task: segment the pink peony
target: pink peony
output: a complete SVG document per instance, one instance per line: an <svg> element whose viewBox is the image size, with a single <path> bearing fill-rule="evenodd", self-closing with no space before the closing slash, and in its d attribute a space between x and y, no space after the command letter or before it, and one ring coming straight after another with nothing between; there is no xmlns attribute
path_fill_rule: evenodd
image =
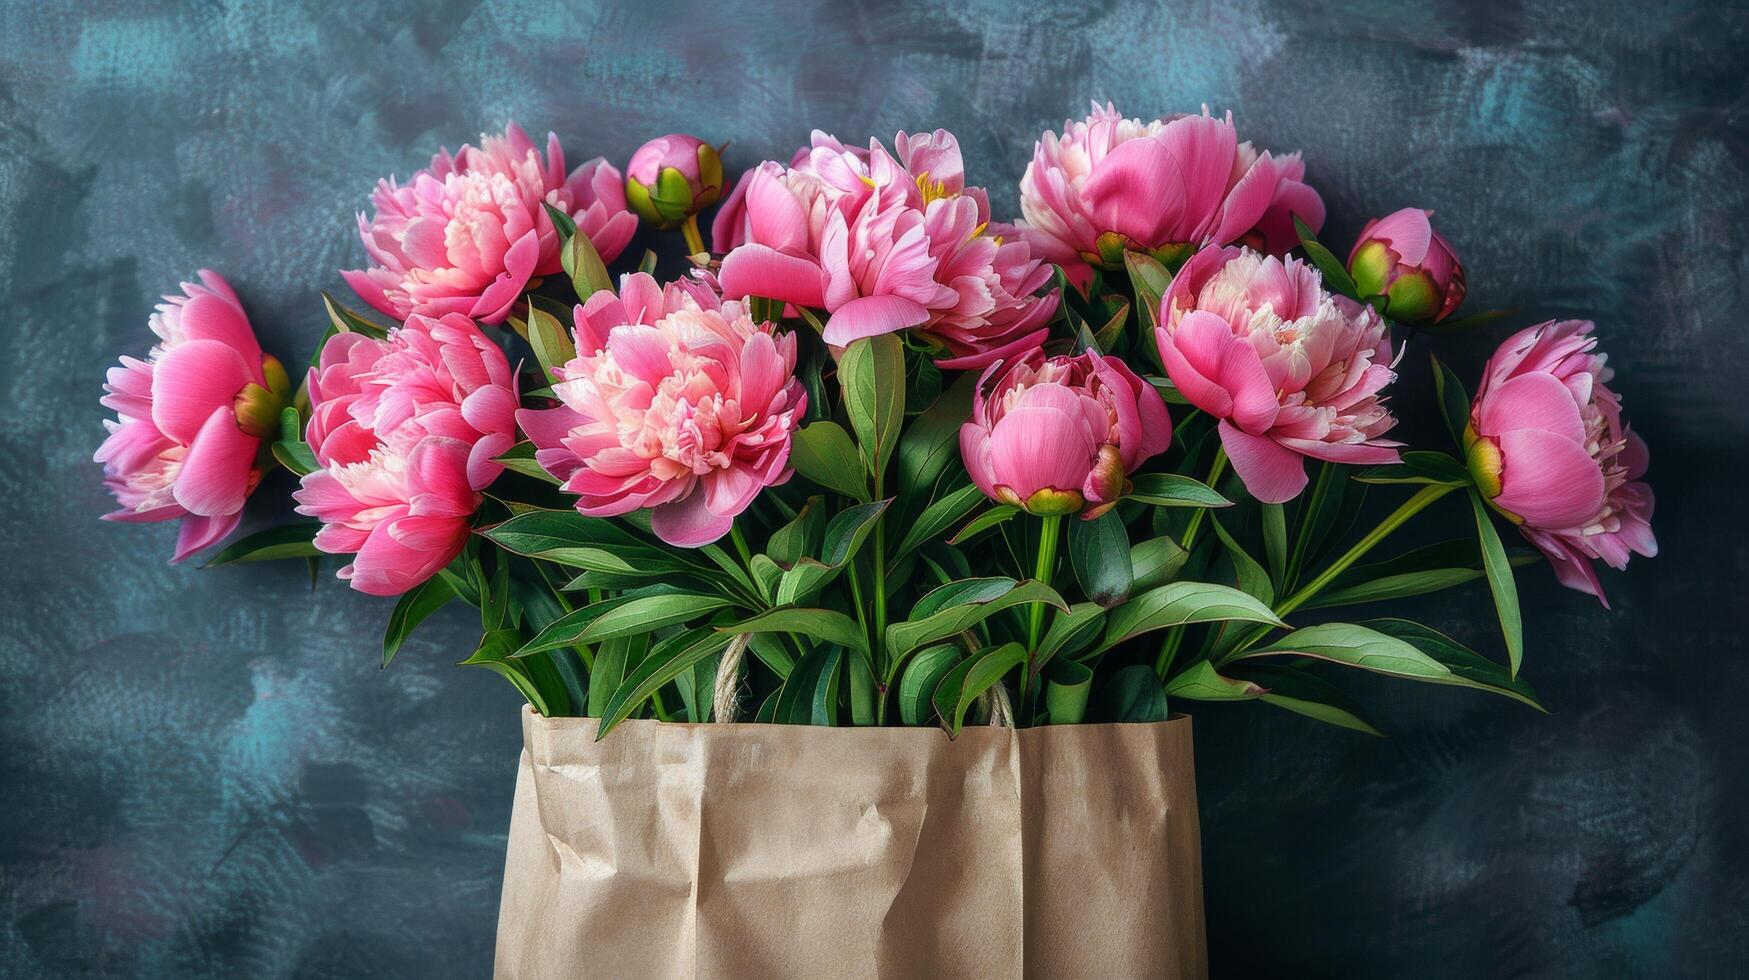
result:
<svg viewBox="0 0 1749 980"><path fill-rule="evenodd" d="M1119 360L1090 351L1074 356L1047 357L1036 349L1012 364L990 364L978 382L971 419L960 430L962 460L976 485L990 498L1045 516L1081 512L1086 519L1096 518L1115 504L1127 490L1127 475L1170 445L1171 423L1161 395Z"/></svg>
<svg viewBox="0 0 1749 980"><path fill-rule="evenodd" d="M1307 483L1302 456L1343 463L1384 464L1398 461L1397 444L1380 439L1395 423L1378 392L1394 379L1386 323L1369 307L1326 292L1315 269L1296 259L1267 257L1248 249L1211 247L1194 255L1175 278L1163 301L1156 341L1169 378L1192 404L1217 418L1223 447L1246 488L1260 500L1277 504L1294 498Z"/></svg>
<svg viewBox="0 0 1749 980"><path fill-rule="evenodd" d="M1044 132L1021 181L1022 233L1045 258L1073 270L1085 263L1121 269L1126 248L1152 253L1173 268L1202 245L1240 243L1280 256L1299 243L1292 221L1295 214L1315 232L1322 226L1325 212L1320 196L1304 182L1304 166L1297 152L1277 157L1239 141L1230 114L1218 119L1204 113L1148 122L1124 118L1108 103L1102 110L1096 103L1085 121L1065 121L1063 133Z"/></svg>
<svg viewBox="0 0 1749 980"><path fill-rule="evenodd" d="M355 555L338 574L357 590L374 595L398 595L425 581L455 558L465 545L481 491L503 470L493 459L515 444L516 381L504 353L468 318L453 313L436 320L415 314L384 341L349 332L330 337L308 381L312 409L305 436L322 468L305 475L295 496L299 512L324 521L314 543L325 552Z"/></svg>
<svg viewBox="0 0 1749 980"><path fill-rule="evenodd" d="M1387 299L1386 315L1402 323L1440 322L1448 317L1461 303L1466 293L1465 272L1447 241L1433 229L1430 221L1433 211L1409 207L1366 223L1349 258L1349 270L1360 296L1386 295Z"/></svg>
<svg viewBox="0 0 1749 980"><path fill-rule="evenodd" d="M483 137L480 149L465 145L454 157L442 150L405 187L390 179L380 181L373 195L376 216L357 215L361 236L374 266L341 273L351 287L375 308L400 320L414 313L429 316L461 314L492 324L502 322L531 279L560 272L559 236L542 204L549 203L571 215L605 262L619 256L636 229L638 219L628 210L621 172L598 157L566 175L564 156L556 135L549 134L544 164L525 131L511 123L503 137Z"/></svg>
<svg viewBox="0 0 1749 980"><path fill-rule="evenodd" d="M575 313L579 356L555 370L554 391L562 404L552 409L519 411L516 419L537 448L536 461L579 498L575 507L585 515L607 517L649 508L653 531L666 542L681 547L698 547L722 537L762 488L787 481L790 438L806 410L806 394L795 376L796 337L754 322L741 301L724 301L695 281L661 286L641 272L623 277L620 297L600 291Z"/></svg>
<svg viewBox="0 0 1749 980"><path fill-rule="evenodd" d="M1465 434L1469 467L1488 502L1519 527L1524 536L1547 556L1561 583L1607 602L1590 561L1600 559L1615 569L1625 568L1632 553L1654 557L1658 548L1649 523L1655 505L1651 488L1641 480L1650 462L1646 445L1622 423L1619 396L1606 386L1612 375L1604 355L1596 353L1591 321L1551 321L1522 330L1503 343L1487 363Z"/></svg>
<svg viewBox="0 0 1749 980"><path fill-rule="evenodd" d="M726 295L763 297L828 311L824 340L837 347L877 334L913 329L939 347L942 367L971 369L1039 346L1059 300L1055 293L1034 296L1050 280L1050 270L1015 233L991 226L987 197L981 188L967 186L957 140L943 129L927 134L897 134L894 154L874 140L867 151L849 149L821 132L785 167L770 161L748 172L719 214L712 233L718 249L727 251L720 278Z"/></svg>
<svg viewBox="0 0 1749 980"><path fill-rule="evenodd" d="M121 506L104 519L133 522L182 520L172 562L179 562L228 535L238 525L244 502L262 477L261 452L264 437L273 432L292 385L277 359L264 355L234 291L222 277L209 270L199 270L200 284L184 283L182 296L166 296L148 322L160 341L145 361L123 356L119 367L109 369L102 405L117 412L117 419L104 421L109 433L94 459L104 465L106 484Z"/></svg>
<svg viewBox="0 0 1749 980"><path fill-rule="evenodd" d="M724 177L720 149L689 135L671 134L647 142L635 152L628 163L626 185L627 200L641 218L661 228L672 228L694 214L718 202L724 190Z"/></svg>

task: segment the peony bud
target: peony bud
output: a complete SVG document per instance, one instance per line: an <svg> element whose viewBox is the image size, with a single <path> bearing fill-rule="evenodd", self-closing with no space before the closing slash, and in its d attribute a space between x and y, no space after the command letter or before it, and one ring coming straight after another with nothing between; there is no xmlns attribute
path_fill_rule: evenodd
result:
<svg viewBox="0 0 1749 980"><path fill-rule="evenodd" d="M1447 241L1432 228L1429 220L1433 211L1408 207L1366 224L1349 259L1349 270L1360 296L1386 295L1386 316L1403 323L1434 323L1444 320L1462 303L1466 290L1464 271Z"/></svg>
<svg viewBox="0 0 1749 980"><path fill-rule="evenodd" d="M672 134L648 141L634 153L627 167L626 195L629 206L643 219L663 229L671 229L721 199L724 189L724 175L719 149L690 135Z"/></svg>
<svg viewBox="0 0 1749 980"><path fill-rule="evenodd" d="M1129 490L1128 474L1170 445L1170 421L1159 393L1119 360L1090 351L1074 356L1049 357L1037 348L1010 364L999 361L987 368L976 389L971 418L961 427L961 456L975 484L995 501L1019 507L1036 516L1051 517L1077 513L1090 521L1110 509Z"/></svg>

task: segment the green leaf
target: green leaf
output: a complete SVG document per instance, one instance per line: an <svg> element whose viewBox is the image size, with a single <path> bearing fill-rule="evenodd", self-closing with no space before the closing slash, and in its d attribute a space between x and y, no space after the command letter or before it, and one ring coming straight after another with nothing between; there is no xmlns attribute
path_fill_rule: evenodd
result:
<svg viewBox="0 0 1749 980"><path fill-rule="evenodd" d="M1510 676L1516 677L1521 666L1523 653L1522 624L1516 588L1510 563L1479 492L1472 489L1469 495L1489 586L1493 595L1509 658Z"/></svg>
<svg viewBox="0 0 1749 980"><path fill-rule="evenodd" d="M662 687L689 669L724 650L733 639L732 634L706 629L689 629L666 638L656 644L624 678L615 685L600 714L603 720L597 735L598 740L631 715Z"/></svg>
<svg viewBox="0 0 1749 980"><path fill-rule="evenodd" d="M934 693L933 704L951 736L958 736L966 713L979 696L1000 682L1004 675L1025 663L1026 651L1020 643L1008 643L983 650L956 667L946 675Z"/></svg>
<svg viewBox="0 0 1749 980"><path fill-rule="evenodd" d="M533 442L524 441L514 445L499 456L494 458L494 462L499 462L507 469L517 473L532 477L553 485L559 485L563 483L543 469L535 459L536 448Z"/></svg>
<svg viewBox="0 0 1749 980"><path fill-rule="evenodd" d="M1441 678L1451 673L1446 667L1402 640L1358 625L1345 623L1325 623L1296 630L1266 646L1240 652L1227 658L1227 662L1263 657L1284 656L1310 657L1388 675L1422 680Z"/></svg>
<svg viewBox="0 0 1749 980"><path fill-rule="evenodd" d="M559 319L536 304L530 303L527 320L527 339L543 372L543 377L549 380L554 377L553 369L560 367L576 357L577 351L569 333Z"/></svg>
<svg viewBox="0 0 1749 980"><path fill-rule="evenodd" d="M547 511L542 510L519 515L484 531L483 536L513 553L573 567L624 574L639 574L649 577L662 576L677 570L691 570L714 574L714 570L691 559L683 550L661 547L640 538L610 520L585 516L571 510Z"/></svg>
<svg viewBox="0 0 1749 980"><path fill-rule="evenodd" d="M952 526L956 525L987 499L976 485L968 484L930 504L914 522L910 524L898 547L893 552L893 558L902 556L930 541L944 535Z"/></svg>
<svg viewBox="0 0 1749 980"><path fill-rule="evenodd" d="M820 647L799 660L780 689L773 719L773 723L830 726L837 724L837 694L842 663L842 654L838 647Z"/></svg>
<svg viewBox="0 0 1749 980"><path fill-rule="evenodd" d="M820 559L805 556L798 559L782 574L775 596L778 605L790 605L807 601L833 580L848 566L880 519L891 501L883 500L850 508L834 516L825 528Z"/></svg>
<svg viewBox="0 0 1749 980"><path fill-rule="evenodd" d="M887 626L885 640L894 665L898 664L905 655L922 646L967 630L1004 609L1041 601L1065 610L1068 606L1054 590L1040 582L1031 580L1017 581L1005 578L975 578L948 583L928 593L917 602L907 620Z"/></svg>
<svg viewBox="0 0 1749 980"><path fill-rule="evenodd" d="M969 522L956 533L947 543L956 546L971 540L984 531L1001 524L1021 513L1020 509L1011 505L999 504L990 508Z"/></svg>
<svg viewBox="0 0 1749 980"><path fill-rule="evenodd" d="M1124 254L1124 263L1136 296L1137 306L1144 310L1142 323L1150 329L1158 325L1158 315L1164 295L1170 287L1173 277L1163 264L1147 254L1126 250Z"/></svg>
<svg viewBox="0 0 1749 980"><path fill-rule="evenodd" d="M1114 673L1101 688L1097 696L1089 705L1087 714L1093 721L1123 723L1150 723L1166 721L1170 716L1168 703L1161 684L1150 668L1144 665L1131 665Z"/></svg>
<svg viewBox="0 0 1749 980"><path fill-rule="evenodd" d="M562 267L571 280L579 302L584 302L596 292L604 290L613 291L613 282L601 258L586 234L580 233L571 219L552 204L543 202L549 215L565 237L560 253Z"/></svg>
<svg viewBox="0 0 1749 980"><path fill-rule="evenodd" d="M1366 716L1362 708L1338 688L1319 677L1292 667L1248 664L1234 666L1228 670L1232 677L1242 682L1250 681L1264 688L1266 692L1258 697L1261 701L1332 725L1376 736L1382 735Z"/></svg>
<svg viewBox="0 0 1749 980"><path fill-rule="evenodd" d="M394 658L409 635L429 616L455 597L455 592L442 576L434 576L405 593L398 599L390 615L382 644L382 666L386 668Z"/></svg>
<svg viewBox="0 0 1749 980"><path fill-rule="evenodd" d="M1081 723L1086 715L1093 677L1092 671L1083 664L1065 660L1054 665L1047 677L1044 699L1049 723L1054 725Z"/></svg>
<svg viewBox="0 0 1749 980"><path fill-rule="evenodd" d="M1122 519L1114 507L1094 520L1070 520L1067 534L1071 564L1078 583L1086 596L1101 607L1109 608L1124 602L1129 596L1133 583L1133 568L1130 558L1130 544Z"/></svg>
<svg viewBox="0 0 1749 980"><path fill-rule="evenodd" d="M928 723L933 707L933 695L943 678L960 662L961 646L955 643L944 643L928 647L920 651L907 662L899 676L897 698L900 720L905 725L923 725Z"/></svg>
<svg viewBox="0 0 1749 980"><path fill-rule="evenodd" d="M513 656L520 657L581 643L584 630L597 619L623 606L649 596L673 594L677 591L673 586L664 583L644 587L582 606L550 623L514 652Z"/></svg>
<svg viewBox="0 0 1749 980"><path fill-rule="evenodd" d="M1441 415L1456 445L1462 449L1464 443L1464 433L1468 425L1471 404L1463 383L1453 371L1435 356L1430 356L1433 365L1435 387Z"/></svg>
<svg viewBox="0 0 1749 980"><path fill-rule="evenodd" d="M332 332L354 332L376 339L384 339L387 335L388 329L367 319L338 302L324 290L320 295L331 324ZM312 362L312 366L319 361L320 349L322 345L318 345L316 358Z"/></svg>
<svg viewBox="0 0 1749 980"><path fill-rule="evenodd" d="M638 638L629 635L606 640L596 648L586 711L589 716L603 718L609 710L613 694L622 684L626 674L635 664L630 664ZM598 728L598 737L602 732Z"/></svg>
<svg viewBox="0 0 1749 980"><path fill-rule="evenodd" d="M515 665L498 660L464 661L469 665L483 667L496 673L511 682L537 712L544 717L551 717L553 712L541 692L525 674Z"/></svg>
<svg viewBox="0 0 1749 980"><path fill-rule="evenodd" d="M1171 536L1162 535L1134 544L1129 551L1132 568L1133 590L1147 590L1174 580L1184 567L1189 556Z"/></svg>
<svg viewBox="0 0 1749 980"><path fill-rule="evenodd" d="M1109 611L1106 620L1106 634L1101 650L1108 649L1144 633L1172 626L1227 620L1238 620L1285 627L1284 623L1266 606L1253 597L1230 587L1211 583L1191 582L1173 582L1132 597L1128 602Z"/></svg>
<svg viewBox="0 0 1749 980"><path fill-rule="evenodd" d="M1229 507L1232 502L1201 482L1187 476L1168 473L1137 474L1132 479L1132 488L1126 498L1151 505L1170 507Z"/></svg>
<svg viewBox="0 0 1749 980"><path fill-rule="evenodd" d="M310 447L300 440L285 440L281 439L271 444L270 450L275 459L289 471L300 477L322 468Z"/></svg>
<svg viewBox="0 0 1749 980"><path fill-rule="evenodd" d="M1353 478L1359 482L1377 484L1413 484L1440 485L1460 487L1470 485L1472 481L1468 471L1461 462L1446 454L1428 451L1410 451L1402 453L1402 463L1368 468Z"/></svg>
<svg viewBox="0 0 1749 980"><path fill-rule="evenodd" d="M870 498L864 465L850 436L837 423L822 419L796 431L791 440L790 463L801 476L822 487L866 503Z"/></svg>
<svg viewBox="0 0 1749 980"><path fill-rule="evenodd" d="M843 613L825 609L786 607L768 611L729 626L719 627L725 633L763 633L778 632L799 633L826 643L849 647L865 657L871 656L866 636L855 620Z"/></svg>
<svg viewBox="0 0 1749 980"><path fill-rule="evenodd" d="M1274 606L1275 590L1270 576L1257 561L1232 538L1218 519L1210 521L1218 537L1227 551L1234 568L1239 589L1257 600L1266 607Z"/></svg>
<svg viewBox="0 0 1749 980"><path fill-rule="evenodd" d="M898 336L890 333L858 340L848 345L839 361L838 370L846 411L869 472L879 480L897 443L904 418L905 367L903 346Z"/></svg>
<svg viewBox="0 0 1749 980"><path fill-rule="evenodd" d="M1484 576L1483 570L1467 568L1445 568L1383 576L1345 588L1325 591L1301 606L1305 609L1324 608L1400 599L1442 590L1464 584Z"/></svg>
<svg viewBox="0 0 1749 980"><path fill-rule="evenodd" d="M1106 611L1095 602L1081 602L1054 614L1035 654L1034 669L1040 669L1059 656L1073 657L1098 638Z"/></svg>
<svg viewBox="0 0 1749 980"><path fill-rule="evenodd" d="M322 527L321 523L312 521L289 524L263 530L246 536L225 547L200 567L207 568L228 564L270 560L314 557L323 554L313 543L313 538Z"/></svg>
<svg viewBox="0 0 1749 980"><path fill-rule="evenodd" d="M814 495L808 498L794 518L770 536L765 551L770 560L785 570L804 556L817 553L823 540L826 517L822 496Z"/></svg>
<svg viewBox="0 0 1749 980"><path fill-rule="evenodd" d="M918 499L932 491L940 477L959 456L958 440L960 428L969 417L979 372L968 371L944 391L929 408L914 418L900 437L898 447L898 484L900 500Z"/></svg>
<svg viewBox="0 0 1749 980"><path fill-rule="evenodd" d="M600 615L587 624L577 638L580 642L596 642L617 636L649 633L670 626L695 621L712 612L733 605L725 597L690 593L667 593L637 597Z"/></svg>
<svg viewBox="0 0 1749 980"><path fill-rule="evenodd" d="M1360 299L1356 286L1341 261L1324 246L1318 242L1315 235L1296 214L1292 219L1300 242L1308 257L1321 273L1326 286L1332 291L1354 299Z"/></svg>
<svg viewBox="0 0 1749 980"><path fill-rule="evenodd" d="M1436 630L1418 623L1400 619L1389 618L1365 621L1361 624L1410 644L1445 666L1451 673L1432 681L1493 692L1519 701L1540 711L1545 710L1528 684L1520 677L1513 677L1507 669Z"/></svg>
<svg viewBox="0 0 1749 980"><path fill-rule="evenodd" d="M1209 661L1203 660L1196 662L1169 680L1165 686L1165 695L1195 700L1214 701L1248 700L1260 697L1267 692L1255 682L1222 676Z"/></svg>
<svg viewBox="0 0 1749 980"><path fill-rule="evenodd" d="M1262 503L1261 508L1261 520L1266 557L1269 563L1270 581L1278 588L1285 579L1288 549L1285 511L1281 504Z"/></svg>

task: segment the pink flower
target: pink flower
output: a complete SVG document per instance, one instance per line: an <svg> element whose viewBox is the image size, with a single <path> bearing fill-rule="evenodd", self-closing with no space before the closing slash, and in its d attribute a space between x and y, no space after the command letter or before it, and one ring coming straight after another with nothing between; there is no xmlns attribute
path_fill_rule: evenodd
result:
<svg viewBox="0 0 1749 980"><path fill-rule="evenodd" d="M1263 256L1249 249L1210 247L1194 255L1174 279L1163 301L1156 341L1169 378L1191 403L1218 419L1221 442L1242 482L1257 499L1275 504L1294 498L1307 483L1302 456L1342 463L1384 464L1398 461L1397 444L1380 439L1395 423L1378 392L1394 379L1386 323L1370 308L1324 291L1317 270L1298 260Z"/></svg>
<svg viewBox="0 0 1749 980"><path fill-rule="evenodd" d="M756 324L740 301L723 301L696 280L659 287L650 276L640 273L623 277L620 297L600 291L575 312L578 357L554 370L559 408L518 411L516 420L537 448L536 461L579 498L575 507L585 515L607 517L649 508L653 532L671 545L696 548L722 537L762 488L787 481L790 438L806 410L806 394L794 375L797 342L792 334L777 334L770 323Z"/></svg>
<svg viewBox="0 0 1749 980"><path fill-rule="evenodd" d="M1448 242L1431 227L1432 211L1406 207L1385 217L1367 222L1349 258L1349 269L1360 296L1386 295L1388 302L1385 314L1402 323L1440 322L1448 317L1461 303L1466 293L1465 274Z"/></svg>
<svg viewBox="0 0 1749 980"><path fill-rule="evenodd" d="M1646 445L1622 423L1620 397L1606 386L1612 375L1603 354L1596 353L1591 321L1549 321L1523 330L1505 341L1488 362L1473 404L1465 438L1469 467L1485 497L1547 556L1560 582L1607 602L1590 561L1600 559L1615 569L1625 568L1632 553L1654 557L1658 547L1649 524L1655 503L1650 486L1641 481L1650 461Z"/></svg>
<svg viewBox="0 0 1749 980"><path fill-rule="evenodd" d="M1304 182L1304 165L1297 153L1276 157L1238 140L1231 116L1187 115L1149 122L1124 118L1109 103L1102 109L1096 103L1085 121L1065 121L1063 133L1044 132L1021 182L1022 232L1042 256L1071 270L1085 263L1121 269L1125 249L1149 252L1173 268L1204 244L1243 243L1275 255L1284 254L1299 241L1291 219L1296 214L1315 232L1322 226L1325 212L1320 196Z"/></svg>
<svg viewBox="0 0 1749 980"><path fill-rule="evenodd" d="M1011 364L990 364L978 382L971 418L960 431L961 458L976 485L991 498L1043 516L1080 512L1088 520L1103 514L1128 491L1128 474L1170 445L1171 423L1161 395L1119 360L1090 351L1074 356L1047 357L1035 349Z"/></svg>
<svg viewBox="0 0 1749 980"><path fill-rule="evenodd" d="M549 134L544 164L525 131L511 123L503 137L483 137L480 149L465 145L454 157L442 150L404 187L392 178L380 181L372 197L377 211L372 219L357 215L361 236L374 265L367 269L341 272L350 286L373 307L400 320L414 313L429 316L461 314L492 324L502 322L531 279L560 272L559 236L542 204L550 203L571 216L605 262L619 256L637 227L637 218L628 211L620 171L597 157L566 175L564 156L556 135Z"/></svg>
<svg viewBox="0 0 1749 980"><path fill-rule="evenodd" d="M325 523L314 542L322 551L356 556L338 574L356 590L375 595L398 595L425 581L455 558L465 545L481 491L503 470L493 459L515 444L516 382L504 353L468 318L454 313L435 320L416 314L382 341L351 332L330 337L308 382L312 409L305 436L322 468L305 475L295 496L299 511Z"/></svg>
<svg viewBox="0 0 1749 980"><path fill-rule="evenodd" d="M160 341L146 361L124 356L108 373L102 405L117 412L117 419L104 421L109 434L94 458L105 466L105 483L121 506L104 519L133 522L182 520L172 562L179 562L228 535L238 525L244 503L263 475L260 461L263 438L273 431L292 388L285 370L275 358L264 355L234 291L222 277L209 270L199 270L200 284L184 283L182 296L166 296L148 322Z"/></svg>
<svg viewBox="0 0 1749 980"><path fill-rule="evenodd" d="M861 338L911 328L938 346L942 367L971 369L1039 346L1058 301L1056 293L1034 296L1050 280L1050 270L1014 232L991 226L987 197L981 188L967 186L957 140L943 129L927 134L897 134L894 155L874 140L867 151L851 150L821 132L786 168L770 161L748 172L712 226L717 248L728 251L720 274L725 295L762 297L828 311L824 340L841 347Z"/></svg>
<svg viewBox="0 0 1749 980"><path fill-rule="evenodd" d="M628 203L640 217L661 228L671 228L690 216L716 203L724 191L724 174L718 148L689 135L671 134L647 142L634 153L627 167L626 190Z"/></svg>

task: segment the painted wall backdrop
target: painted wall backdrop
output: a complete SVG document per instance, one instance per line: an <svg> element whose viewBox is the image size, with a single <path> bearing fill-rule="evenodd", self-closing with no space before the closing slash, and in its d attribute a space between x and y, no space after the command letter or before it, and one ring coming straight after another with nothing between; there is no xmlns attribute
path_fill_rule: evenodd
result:
<svg viewBox="0 0 1749 980"><path fill-rule="evenodd" d="M1393 1L1335 11L1304 3L879 2L778 5L748 0L629 6L447 0L404 10L382 1L206 2L5 3L0 34L0 499L0 973L9 976L481 976L488 973L516 754L518 697L496 676L457 668L474 625L459 613L431 622L384 672L375 646L389 608L289 563L204 572L165 565L174 530L98 523L108 506L95 464L102 374L120 353L143 354L154 298L205 264L232 279L269 348L292 364L306 357L322 322L317 289L345 292L336 270L362 258L351 224L373 182L511 120L560 133L573 156L624 160L644 138L676 129L728 141L731 169L790 152L818 125L851 140L943 125L960 135L972 173L1009 216L1033 139L1098 97L1136 116L1232 107L1243 133L1265 147L1302 150L1333 214L1325 240L1346 244L1366 217L1410 204L1431 207L1471 269L1472 309L1521 306L1520 324L1559 314L1597 319L1633 423L1651 445L1663 557L1607 579L1614 611L1557 587L1545 567L1523 570L1529 673L1550 714L1458 689L1360 685L1393 737L1370 740L1254 704L1196 714L1211 957L1216 974L1739 976L1749 955L1749 692L1743 504L1749 293L1749 13L1736 4ZM1496 653L1487 602L1473 590L1435 601L1428 620ZM1506 328L1439 346L1469 376ZM1396 398L1425 400L1425 349L1415 347Z"/></svg>

